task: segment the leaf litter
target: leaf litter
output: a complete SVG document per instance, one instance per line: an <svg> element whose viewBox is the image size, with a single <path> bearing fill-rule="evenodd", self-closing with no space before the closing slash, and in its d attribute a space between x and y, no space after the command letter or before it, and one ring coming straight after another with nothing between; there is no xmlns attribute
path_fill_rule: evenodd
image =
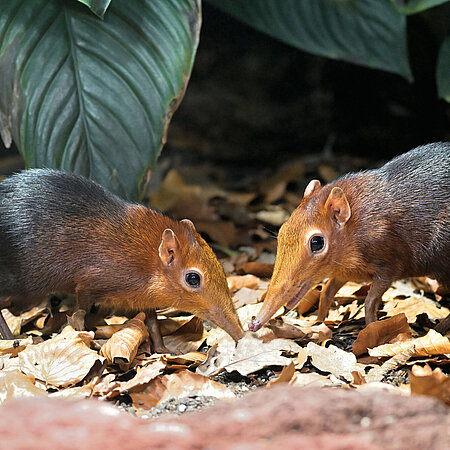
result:
<svg viewBox="0 0 450 450"><path fill-rule="evenodd" d="M301 387L330 386L359 390L385 389L404 394L431 395L449 404L450 345L446 328L442 334L433 329L449 314L450 299L434 281L423 277L394 283L384 295L380 310L381 320L364 327L364 299L369 289L368 285L349 282L339 290L324 324L317 322L317 309L322 283L311 290L293 310L280 309L269 322L256 333L247 332L237 344L223 331L181 311L161 310L158 317L165 346L174 354L153 354L142 314L135 317L72 316L67 327L67 314L73 306L73 299L64 299L59 306L42 305L16 317L7 310L2 311L18 339L0 341L0 403L23 396L60 396L70 398L90 397L111 402L128 411L147 417L165 412L180 413L209 405L217 399L231 400L261 386L271 387L282 383ZM236 191L213 185L204 186L186 183L181 173L171 170L164 179L160 189L150 196L152 205L181 219L188 215L215 250L224 267L238 314L244 326L256 316L262 304L275 258L277 229L298 204L307 181L300 179L303 173L329 173L324 169L307 167L299 161L270 180L264 178L248 187L252 192ZM87 328L96 332L74 330L83 326L84 318Z"/></svg>

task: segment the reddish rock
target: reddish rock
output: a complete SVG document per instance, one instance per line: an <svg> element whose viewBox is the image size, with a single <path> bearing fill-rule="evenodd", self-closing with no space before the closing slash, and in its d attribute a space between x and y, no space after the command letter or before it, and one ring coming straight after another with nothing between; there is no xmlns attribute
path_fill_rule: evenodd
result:
<svg viewBox="0 0 450 450"><path fill-rule="evenodd" d="M354 450L375 449L447 449L450 441L450 418L448 406L427 397L405 397L385 392L358 392L334 389L303 389L281 386L267 390L261 389L241 400L231 403L222 403L200 412L186 414L180 417L167 417L156 420L143 420L121 412L111 405L94 400L74 401L40 398L11 401L0 409L0 449L16 450L21 449L86 449L198 449L207 448L217 450L235 448L241 450L278 448L293 449Z"/></svg>

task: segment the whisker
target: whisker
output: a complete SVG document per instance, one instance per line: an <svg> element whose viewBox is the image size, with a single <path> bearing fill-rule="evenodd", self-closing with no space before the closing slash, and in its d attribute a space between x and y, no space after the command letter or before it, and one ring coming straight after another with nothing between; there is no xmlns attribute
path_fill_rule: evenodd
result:
<svg viewBox="0 0 450 450"><path fill-rule="evenodd" d="M337 261L333 260L331 261L337 264L347 268L347 266Z"/></svg>

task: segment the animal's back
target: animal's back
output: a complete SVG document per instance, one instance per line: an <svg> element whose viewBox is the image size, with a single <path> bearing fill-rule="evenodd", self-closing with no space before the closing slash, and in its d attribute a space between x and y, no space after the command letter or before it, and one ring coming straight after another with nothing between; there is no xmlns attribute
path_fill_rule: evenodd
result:
<svg viewBox="0 0 450 450"><path fill-rule="evenodd" d="M406 271L404 276L411 276L406 273L411 270L436 276L443 283L450 284L450 143L436 143L419 147L395 158L379 169L356 175L361 189L364 193L360 200L361 210L360 219L363 227L369 234L378 227L383 228L380 239L385 239L385 245L377 245L376 253L378 248L397 255L405 254L410 261L402 261ZM409 252L402 252L407 247ZM369 254L373 251L368 249Z"/></svg>
<svg viewBox="0 0 450 450"><path fill-rule="evenodd" d="M48 169L32 169L9 177L0 184L0 295L7 295L14 292L19 288L25 293L34 291L45 290L45 284L54 276L54 282L64 284L64 276L69 284L71 275L69 271L86 263L80 258L95 258L91 232L94 226L102 224L119 223L126 215L126 202L110 193L99 185L85 178L76 175Z"/></svg>

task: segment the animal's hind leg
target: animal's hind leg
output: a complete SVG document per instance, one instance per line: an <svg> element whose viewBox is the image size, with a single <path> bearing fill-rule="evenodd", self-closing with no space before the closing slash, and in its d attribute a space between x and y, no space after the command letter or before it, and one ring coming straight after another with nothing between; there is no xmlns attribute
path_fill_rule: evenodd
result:
<svg viewBox="0 0 450 450"><path fill-rule="evenodd" d="M10 304L10 297L0 297L0 331L1 334L3 339L14 339L14 335L12 333L1 312L1 308L2 309Z"/></svg>

